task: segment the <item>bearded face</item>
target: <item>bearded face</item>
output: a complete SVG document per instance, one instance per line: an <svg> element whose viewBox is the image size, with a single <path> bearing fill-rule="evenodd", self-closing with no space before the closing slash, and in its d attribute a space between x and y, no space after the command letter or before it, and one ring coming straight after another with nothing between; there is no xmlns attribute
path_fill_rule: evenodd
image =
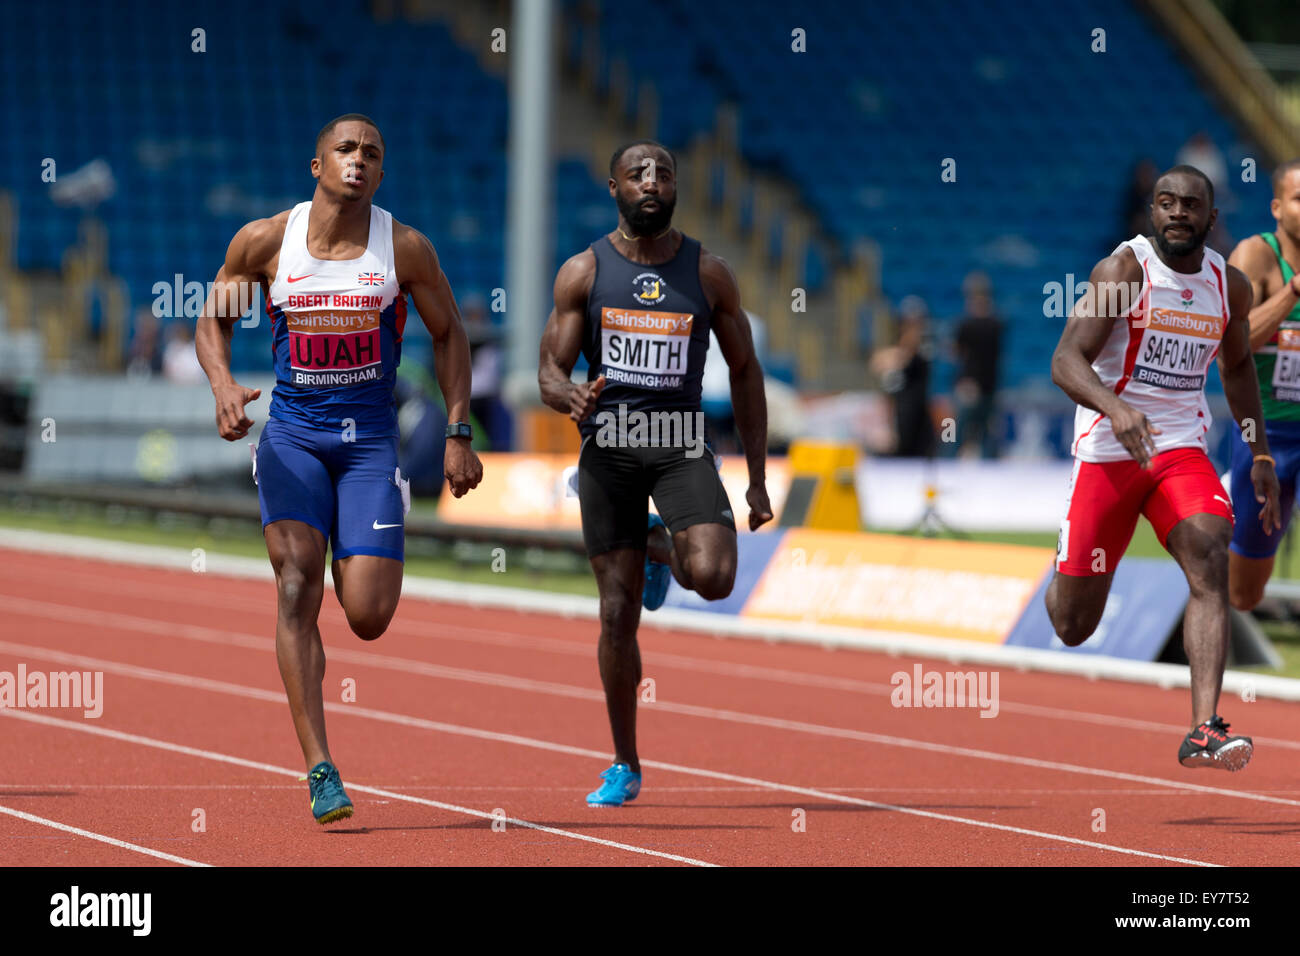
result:
<svg viewBox="0 0 1300 956"><path fill-rule="evenodd" d="M664 197L658 194L646 196L640 194L629 196L620 190L616 197L616 204L621 215L631 228L633 234L639 236L656 236L666 230L671 222L675 203L675 196Z"/></svg>

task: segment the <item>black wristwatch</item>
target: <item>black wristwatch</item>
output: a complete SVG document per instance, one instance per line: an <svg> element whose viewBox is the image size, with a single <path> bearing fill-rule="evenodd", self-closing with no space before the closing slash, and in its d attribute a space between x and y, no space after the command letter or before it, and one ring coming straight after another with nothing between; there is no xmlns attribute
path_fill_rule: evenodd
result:
<svg viewBox="0 0 1300 956"><path fill-rule="evenodd" d="M446 428L445 435L446 439L457 438L472 439L472 428L467 422L454 422L448 424Z"/></svg>

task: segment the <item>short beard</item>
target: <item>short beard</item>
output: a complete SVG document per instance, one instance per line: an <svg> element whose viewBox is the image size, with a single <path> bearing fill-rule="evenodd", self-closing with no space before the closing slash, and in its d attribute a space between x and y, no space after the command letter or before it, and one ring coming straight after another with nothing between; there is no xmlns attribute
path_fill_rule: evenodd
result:
<svg viewBox="0 0 1300 956"><path fill-rule="evenodd" d="M660 197L654 197L659 205L658 210L648 213L643 210L640 205L644 197L635 201L626 201L622 195L616 195L616 205L621 215L631 229L633 235L640 237L654 237L665 231L670 225L675 205L675 198L670 202L666 202Z"/></svg>
<svg viewBox="0 0 1300 956"><path fill-rule="evenodd" d="M1206 241L1209 231L1208 226L1199 233L1194 233L1189 238L1171 242L1166 236L1164 229L1156 230L1154 236L1157 246L1165 255L1180 258L1186 256L1200 248Z"/></svg>

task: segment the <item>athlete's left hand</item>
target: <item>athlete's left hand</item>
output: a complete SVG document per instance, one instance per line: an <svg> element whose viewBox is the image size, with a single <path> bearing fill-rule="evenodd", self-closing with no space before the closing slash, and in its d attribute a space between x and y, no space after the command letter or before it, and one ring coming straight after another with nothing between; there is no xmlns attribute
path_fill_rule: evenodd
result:
<svg viewBox="0 0 1300 956"><path fill-rule="evenodd" d="M749 527L752 532L773 518L772 510L765 484L761 482L750 485L745 496L750 508L749 519Z"/></svg>
<svg viewBox="0 0 1300 956"><path fill-rule="evenodd" d="M1254 487L1256 500L1264 505L1259 515L1261 525L1269 535L1281 529L1280 488L1274 467L1270 462L1264 460L1254 461L1251 471L1251 479Z"/></svg>
<svg viewBox="0 0 1300 956"><path fill-rule="evenodd" d="M453 438L447 440L444 456L444 474L454 497L459 498L478 485L482 478L483 470L482 465L467 439Z"/></svg>

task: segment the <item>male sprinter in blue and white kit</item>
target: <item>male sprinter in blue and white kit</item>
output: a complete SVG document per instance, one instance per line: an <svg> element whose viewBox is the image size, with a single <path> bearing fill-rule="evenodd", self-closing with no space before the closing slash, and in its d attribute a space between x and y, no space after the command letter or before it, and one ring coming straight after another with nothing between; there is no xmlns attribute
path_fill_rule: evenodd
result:
<svg viewBox="0 0 1300 956"><path fill-rule="evenodd" d="M1249 278L1257 305L1249 312L1250 338L1261 394L1263 421L1281 489L1281 528L1265 526L1251 508L1236 507L1237 517L1229 553L1229 593L1232 606L1244 611L1258 606L1273 570L1275 554L1293 514L1297 480L1300 475L1300 276L1296 271L1300 266L1300 158L1281 165L1273 174L1271 210L1277 224L1277 231L1249 237L1238 244L1227 261ZM1249 502L1253 492L1251 480L1252 457L1245 441L1234 441L1230 487L1233 503Z"/></svg>
<svg viewBox="0 0 1300 956"><path fill-rule="evenodd" d="M326 546L331 546L334 589L354 633L368 641L383 635L395 611L402 586L405 502L397 467L398 430L393 393L409 294L434 340L436 371L450 418L444 468L452 493L458 498L479 483L483 470L469 443L470 353L454 297L429 239L371 203L383 176L384 142L374 122L357 113L331 120L319 134L310 170L317 183L313 198L273 217L248 223L234 236L196 330L196 350L214 393L219 434L229 442L245 437L252 425L244 406L261 395L236 383L229 369L229 344L234 324L250 300L248 290L261 286L271 324L276 386L254 460L265 539L278 586L277 658L307 768L312 812L321 825L352 816L353 809L328 750L322 696L325 657L317 621L322 599Z"/></svg>
<svg viewBox="0 0 1300 956"><path fill-rule="evenodd" d="M732 591L737 565L736 524L712 454L695 427L696 444L686 447L686 425L700 422L701 377L711 328L730 369L732 402L749 472L748 523L752 531L773 517L765 485L766 411L763 378L734 274L725 262L670 226L675 198L675 158L660 144L645 140L619 148L611 159L608 186L619 212L618 228L563 264L554 283L554 308L541 341L539 383L543 402L578 422L583 439L577 471L584 538L600 595L599 665L615 747L614 763L602 773L604 784L586 798L590 806L620 806L638 795L642 780L634 733L641 667L637 636L642 599L651 611L663 603L669 575L708 600L721 600ZM577 385L570 378L580 351L589 360L588 381ZM661 438L637 438L635 419ZM650 495L663 519L647 517ZM665 439L657 425L676 432Z"/></svg>

